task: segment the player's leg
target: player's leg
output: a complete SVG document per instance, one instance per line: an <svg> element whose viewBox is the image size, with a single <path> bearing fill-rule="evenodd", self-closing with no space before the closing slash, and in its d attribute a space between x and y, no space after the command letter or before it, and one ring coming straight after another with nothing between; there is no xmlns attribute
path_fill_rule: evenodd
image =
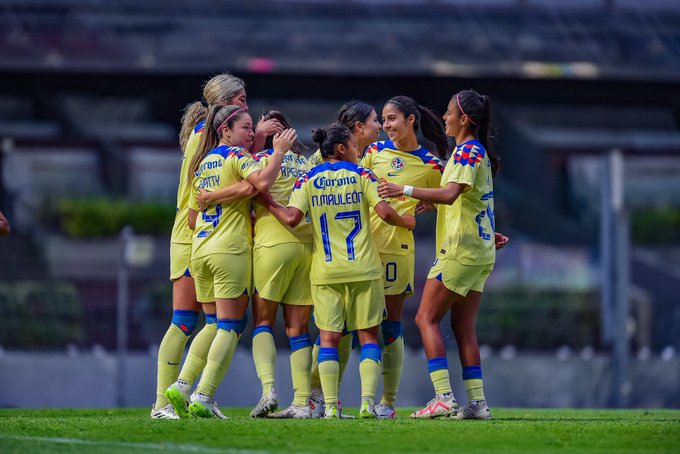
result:
<svg viewBox="0 0 680 454"><path fill-rule="evenodd" d="M253 296L253 313L254 325L252 345L252 352L257 374L262 386L262 394L258 403L251 412L251 417L264 417L269 413L276 410L278 406L278 399L275 388L275 376L276 348L273 335L273 328L279 303L263 298L258 295Z"/></svg>
<svg viewBox="0 0 680 454"><path fill-rule="evenodd" d="M200 310L200 304L197 302L193 279L188 269L191 245L171 244L172 265L171 263L171 277L173 281L173 316L172 321L159 346L157 366L157 381L156 400L152 408L151 417L155 419L177 419L182 413L178 414L165 396L165 390L177 379L180 361L188 339L195 328ZM185 269L179 269L183 265Z"/></svg>
<svg viewBox="0 0 680 454"><path fill-rule="evenodd" d="M348 286L350 290L350 296L347 302L347 329L357 330L361 351L359 370L361 379L361 404L359 418L375 418L375 395L381 370L381 350L379 345L378 336L379 327L384 315L385 307L385 302L383 283L382 279L355 282Z"/></svg>
<svg viewBox="0 0 680 454"><path fill-rule="evenodd" d="M456 299L456 294L447 289L442 282L435 278L428 278L424 287L422 298L416 317L416 323L419 329L428 361L428 368L435 392L435 397L422 409L411 414L411 418L424 418L449 417L455 414L458 407L453 394L449 377L448 364L444 342L439 326L440 322L448 311L452 302Z"/></svg>
<svg viewBox="0 0 680 454"><path fill-rule="evenodd" d="M292 381L294 392L294 398L291 406L277 413L271 414L268 417L279 418L311 418L311 413L309 403L309 399L311 383L310 371L311 367L311 343L308 331L308 323L312 305L303 305L283 304L283 311L286 328L286 333L289 339L291 351L290 361Z"/></svg>
<svg viewBox="0 0 680 454"><path fill-rule="evenodd" d="M325 401L322 390L318 370L318 353L320 346L320 336L318 336L312 350L311 388L310 397L310 404L312 407L312 418L320 418L324 416L325 408ZM347 365L350 358L354 339L354 332L349 332L344 328L340 340L338 347L339 367L339 386L340 386Z"/></svg>
<svg viewBox="0 0 680 454"><path fill-rule="evenodd" d="M476 320L481 301L483 286L492 268L490 265L486 270L482 271L479 279L463 300L454 304L451 309L451 325L458 347L464 384L468 400L467 404L456 415L458 419L491 419L491 413L488 407L484 392L480 353L476 333Z"/></svg>

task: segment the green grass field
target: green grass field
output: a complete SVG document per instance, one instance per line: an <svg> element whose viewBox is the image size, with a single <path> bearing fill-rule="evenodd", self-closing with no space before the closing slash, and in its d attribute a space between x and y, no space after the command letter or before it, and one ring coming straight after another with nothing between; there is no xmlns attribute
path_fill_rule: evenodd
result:
<svg viewBox="0 0 680 454"><path fill-rule="evenodd" d="M455 420L413 421L406 418L410 409L399 409L400 419L393 421L337 420L252 420L248 418L248 409L227 409L223 411L231 417L229 421L209 420L154 421L149 419L147 409L101 410L0 410L0 453L55 452L59 453L168 452L247 453L288 452L310 453L401 452L556 452L680 452L680 410L631 410L493 409L494 420L487 421L459 421Z"/></svg>

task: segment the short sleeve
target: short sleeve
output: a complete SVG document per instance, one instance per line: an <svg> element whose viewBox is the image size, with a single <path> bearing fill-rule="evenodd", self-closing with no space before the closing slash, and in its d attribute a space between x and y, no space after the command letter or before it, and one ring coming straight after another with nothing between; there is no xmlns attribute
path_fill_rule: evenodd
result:
<svg viewBox="0 0 680 454"><path fill-rule="evenodd" d="M378 184L377 180L373 174L369 169L362 169L361 178L363 189L364 195L371 208L375 207L379 203L383 200L379 195L377 190Z"/></svg>
<svg viewBox="0 0 680 454"><path fill-rule="evenodd" d="M303 213L307 213L309 206L309 198L308 177L306 173L305 175L299 177L295 184L289 200L288 206L293 207L299 209Z"/></svg>

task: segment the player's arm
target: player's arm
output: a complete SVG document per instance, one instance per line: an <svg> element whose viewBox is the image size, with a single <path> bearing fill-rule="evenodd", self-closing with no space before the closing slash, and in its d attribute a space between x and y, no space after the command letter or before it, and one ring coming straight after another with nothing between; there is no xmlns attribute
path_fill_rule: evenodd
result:
<svg viewBox="0 0 680 454"><path fill-rule="evenodd" d="M264 169L256 171L246 177L247 181L259 191L264 192L268 191L271 187L279 174L284 154L290 149L297 139L297 135L295 129L285 129L282 133L275 135L273 142L273 146L274 150L267 165Z"/></svg>
<svg viewBox="0 0 680 454"><path fill-rule="evenodd" d="M261 204L281 223L290 227L294 227L298 225L304 217L304 213L296 207L284 207L280 205L267 193L262 193L257 196L256 201Z"/></svg>
<svg viewBox="0 0 680 454"><path fill-rule="evenodd" d="M402 216L397 213L386 201L380 201L374 208L375 211L382 220L392 225L406 228L410 230L415 229L416 222L415 217L407 214Z"/></svg>
<svg viewBox="0 0 680 454"><path fill-rule="evenodd" d="M198 211L192 208L189 208L188 213L188 225L191 230L194 230L196 225L197 215L198 217Z"/></svg>
<svg viewBox="0 0 680 454"><path fill-rule="evenodd" d="M234 202L240 200L252 198L258 193L257 189L246 180L243 180L239 182L218 190L216 191L208 191L204 189L199 189L197 200L200 208L203 209L213 204Z"/></svg>
<svg viewBox="0 0 680 454"><path fill-rule="evenodd" d="M411 197L428 202L451 205L463 193L469 191L469 185L450 182L443 188L414 188ZM381 183L378 188L379 195L384 198L392 197L396 197L404 195L404 186L392 183Z"/></svg>
<svg viewBox="0 0 680 454"><path fill-rule="evenodd" d="M1 211L0 213L0 236L7 237L10 233L10 226L9 222L5 217Z"/></svg>

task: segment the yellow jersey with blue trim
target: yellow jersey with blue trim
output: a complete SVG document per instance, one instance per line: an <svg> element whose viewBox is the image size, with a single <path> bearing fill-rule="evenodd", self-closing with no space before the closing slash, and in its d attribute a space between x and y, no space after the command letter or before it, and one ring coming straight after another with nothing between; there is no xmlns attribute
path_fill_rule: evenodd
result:
<svg viewBox="0 0 680 454"><path fill-rule="evenodd" d="M494 264L496 255L495 239L494 196L491 163L483 145L475 139L458 145L447 163L441 179L441 188L446 187L450 182L465 185L465 190L452 205L439 204L438 207L436 236L438 256L443 255L463 264L474 265Z"/></svg>
<svg viewBox="0 0 680 454"><path fill-rule="evenodd" d="M292 229L282 224L267 210L261 204L255 204L256 221L255 226L254 248L269 247L284 243L312 243L312 229L307 217L297 226ZM282 206L288 205L293 188L298 178L306 174L311 167L305 156L289 151L284 154L279 174L269 191L273 199ZM253 157L259 163L261 168L265 168L270 160L274 149L268 149L257 154Z"/></svg>
<svg viewBox="0 0 680 454"><path fill-rule="evenodd" d="M311 155L308 159L309 164L310 162L310 167L312 168L317 166L323 164L324 160L319 149L316 152Z"/></svg>
<svg viewBox="0 0 680 454"><path fill-rule="evenodd" d="M354 163L341 161L332 163L326 162L316 167L297 180L288 205L309 214L313 228L313 251L310 278L312 284L347 283L382 278L382 265L369 228L370 212L381 200L377 192L377 180L370 171Z"/></svg>
<svg viewBox="0 0 680 454"><path fill-rule="evenodd" d="M200 258L210 254L219 253L239 254L245 252L251 253L252 247L252 231L250 215L250 199L244 199L238 201L213 205L199 212L197 219L192 242L192 259ZM194 191L189 200L189 208L199 211L195 195L199 188L209 191L214 191L239 182L261 168L246 150L240 147L218 146L210 151L201 162L195 174L193 185Z"/></svg>
<svg viewBox="0 0 680 454"><path fill-rule="evenodd" d="M363 167L370 169L380 181L426 188L435 188L439 186L444 168L439 160L422 146L413 151L401 151L396 148L392 141L379 141L368 147L361 163ZM371 230L379 252L400 255L406 255L414 252L415 245L413 233L405 228L390 225L381 219L376 212L371 212ZM400 215L409 214L414 215L418 200L407 196L400 196L388 199L390 204Z"/></svg>
<svg viewBox="0 0 680 454"><path fill-rule="evenodd" d="M188 204L191 188L188 179L188 170L192 159L197 150L203 132L205 120L197 124L193 130L189 138L183 151L182 162L180 172L179 184L177 192L176 205L176 214L171 236L171 243L176 243L191 244L192 240L192 231L188 225Z"/></svg>

